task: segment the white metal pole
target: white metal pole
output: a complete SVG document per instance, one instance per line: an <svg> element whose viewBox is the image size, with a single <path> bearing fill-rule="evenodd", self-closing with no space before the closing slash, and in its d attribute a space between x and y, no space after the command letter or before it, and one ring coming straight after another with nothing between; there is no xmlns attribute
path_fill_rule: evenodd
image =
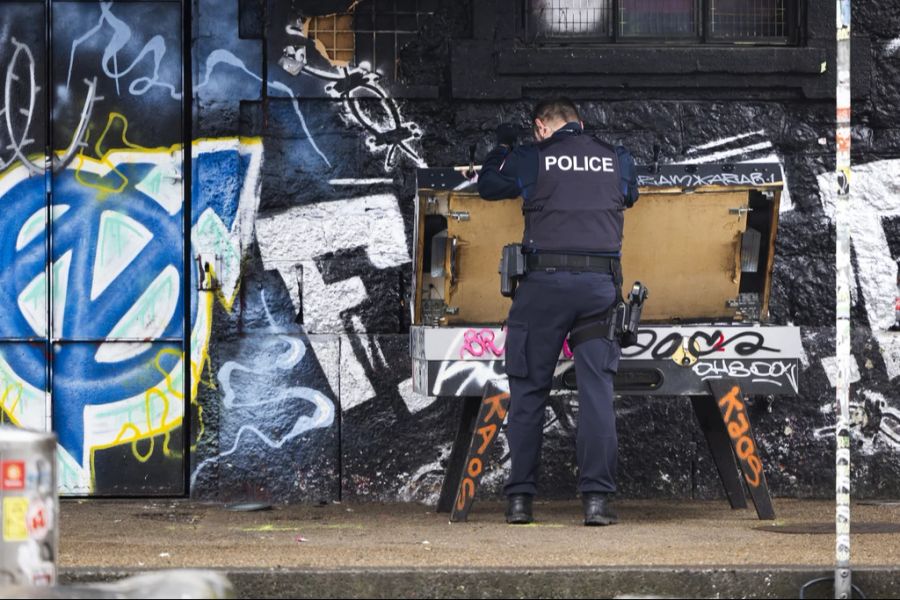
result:
<svg viewBox="0 0 900 600"><path fill-rule="evenodd" d="M836 207L836 352L838 371L836 394L836 537L835 599L851 598L852 592L850 562L850 440L849 385L851 350L850 306L851 302L850 287L852 283L849 223L847 217L850 202L851 148L851 74L850 55L851 23L851 0L836 0L837 67L836 96L836 168L838 185Z"/></svg>

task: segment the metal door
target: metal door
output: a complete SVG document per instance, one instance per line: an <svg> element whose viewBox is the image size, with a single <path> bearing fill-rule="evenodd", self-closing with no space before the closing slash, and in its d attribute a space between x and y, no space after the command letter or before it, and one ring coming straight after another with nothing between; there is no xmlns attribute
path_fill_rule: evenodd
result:
<svg viewBox="0 0 900 600"><path fill-rule="evenodd" d="M0 184L14 173L26 178L16 185L29 194L2 194L4 231L16 232L16 245L4 236L0 259L13 265L14 279L7 295L16 299L16 305L4 304L0 309L18 327L9 330L22 357L9 370L46 398L40 422L53 428L59 437L60 484L63 494L176 495L184 493L184 481L185 333L182 48L181 3L177 1L89 2L50 0L19 3L15 12L2 7L0 32L28 27L21 17L40 25L28 41L34 63L35 123L43 124L44 140L34 143L40 173L21 156ZM10 411L6 400L3 412L21 424L38 423L38 410ZM12 35L0 41L6 51L21 41ZM13 81L28 80L18 71Z"/></svg>

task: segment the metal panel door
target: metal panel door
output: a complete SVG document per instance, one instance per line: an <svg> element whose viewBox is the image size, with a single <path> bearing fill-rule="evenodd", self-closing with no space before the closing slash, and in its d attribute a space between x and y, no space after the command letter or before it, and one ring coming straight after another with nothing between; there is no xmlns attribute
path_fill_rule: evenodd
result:
<svg viewBox="0 0 900 600"><path fill-rule="evenodd" d="M47 202L44 154L47 136L47 114L45 77L46 63L46 15L44 2L5 2L0 8L0 422L40 430L49 430L48 386L47 274L48 238L45 227Z"/></svg>
<svg viewBox="0 0 900 600"><path fill-rule="evenodd" d="M181 494L184 490L184 349L185 329L182 90L182 47L181 2L164 1L126 2L81 2L51 1L53 120L51 141L58 163L52 178L51 264L51 380L53 421L62 449L61 487L63 492L100 494Z"/></svg>
<svg viewBox="0 0 900 600"><path fill-rule="evenodd" d="M181 1L105 2L34 0L2 3L0 13L0 422L38 429L55 429L59 439L61 492L77 494L183 494L184 484L185 333L182 51Z"/></svg>

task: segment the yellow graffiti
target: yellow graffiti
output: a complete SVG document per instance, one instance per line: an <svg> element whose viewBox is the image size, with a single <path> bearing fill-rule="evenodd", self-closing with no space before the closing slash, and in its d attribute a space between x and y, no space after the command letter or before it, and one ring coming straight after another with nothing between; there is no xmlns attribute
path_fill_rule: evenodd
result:
<svg viewBox="0 0 900 600"><path fill-rule="evenodd" d="M171 372L164 368L161 363L164 356L173 356L180 360L185 360L185 353L179 350L168 348L158 352L154 359L154 367L163 377L161 384L145 391L144 414L147 420L144 431L136 423L130 422L122 425L119 432L111 443L91 447L90 454L91 461L90 470L93 485L95 481L95 465L94 458L97 451L108 449L123 444L130 443L133 456L138 462L145 463L149 461L156 449L156 436L163 435L162 452L165 457L179 458L183 455L170 449L171 432L183 423L182 417L166 422L170 411L170 396L183 401L184 395L175 382ZM199 402L199 386L204 385L212 389L216 388L209 362L208 343L211 326L214 302L207 301L201 309L205 312L207 327L205 338L207 343L199 351L199 363L189 359L192 386L190 396L190 406L197 409L198 432L194 441L189 448L194 451L205 433L205 426L203 420L203 409ZM230 310L236 297L236 293L231 299L227 298L218 290L215 298ZM163 402L158 424L153 422L153 399ZM143 453L138 444L149 441L149 446ZM204 369L208 369L208 376L204 378Z"/></svg>
<svg viewBox="0 0 900 600"><path fill-rule="evenodd" d="M109 114L108 120L94 147L96 159L85 156L82 149L77 156L78 161L75 171L75 178L81 184L99 191L105 194L119 193L127 187L129 180L109 159L110 154L119 150L104 150L104 143L108 134L115 123L121 123L121 131L119 136L123 145L131 150L141 152L152 152L156 150L143 147L128 141L127 136L128 122L125 116L120 113L113 112ZM96 182L88 181L83 174L83 168L86 161L101 165L108 168L111 172L118 176L121 182L115 188L102 182L109 176L98 177Z"/></svg>
<svg viewBox="0 0 900 600"><path fill-rule="evenodd" d="M21 426L19 420L15 418L14 414L22 398L24 387L21 383L8 384L4 387L2 396L0 396L0 425L7 419L15 426ZM14 403L7 407L7 401L11 390L18 390Z"/></svg>
<svg viewBox="0 0 900 600"><path fill-rule="evenodd" d="M91 489L96 489L95 457L98 452L116 447L129 448L137 462L146 463L159 451L166 457L184 458L182 449L171 447L172 434L187 421L178 403L182 403L196 425L196 433L183 432L191 437L190 450L194 451L206 435L203 406L200 401L200 386L213 390L218 389L209 352L215 305L219 304L228 312L232 311L242 283L239 268L234 286L228 294L219 285L198 294L198 316L193 331L186 333L190 356L180 349L168 348L159 351L152 359L153 368L162 376L157 384L136 398L137 404L130 409L135 413L121 419L113 430L104 435L103 444L89 445L89 473ZM122 113L110 112L105 123L85 136L85 144L67 168L73 169L76 182L96 190L98 199L127 190L130 183L124 164L141 160L128 155L139 153L164 153L172 156L185 150L182 144L156 148L144 147L128 139L129 121ZM29 412L28 391L21 383L0 380L0 423L8 422L20 427L22 411ZM244 157L250 156L257 169L252 178L258 177L262 142L260 137L239 137L235 138L200 138L192 140L191 146L196 148L211 143L213 152L220 147L239 152ZM169 363L173 357L179 361L183 373L176 370L167 371L163 363ZM23 166L14 165L0 173L1 180ZM258 195L258 188L246 187L241 193ZM211 264L208 276L215 280L219 277ZM185 389L184 375L190 373L190 390ZM36 153L33 159L40 164L46 157ZM65 152L57 150L56 155L61 157ZM106 437L115 431L115 437Z"/></svg>
<svg viewBox="0 0 900 600"><path fill-rule="evenodd" d="M169 447L172 431L182 424L183 419L179 417L167 423L170 408L168 394L157 386L146 390L144 397L144 408L146 419L146 431L142 431L137 424L131 422L123 424L118 434L111 443L94 446L90 448L90 469L92 485L95 485L95 456L97 451L111 448L126 443L130 443L133 456L141 463L146 463L153 455L156 443L155 438L160 435L164 436L162 447L163 455L167 457L174 457L173 453ZM184 354L178 350L168 349L162 349L154 359L154 366L164 374L168 391L174 391L171 382L171 374L166 372L160 365L161 358L166 355L174 355L182 359ZM152 410L152 404L154 395L162 401L162 408L158 427L153 423ZM149 449L145 452L141 452L138 446L139 442L149 440ZM183 398L183 394L177 393L176 398ZM125 437L130 433L130 437Z"/></svg>
<svg viewBox="0 0 900 600"><path fill-rule="evenodd" d="M216 286L214 290L214 295L216 299L228 312L231 312L240 284L238 282L230 298L226 297L224 293L222 292L220 287ZM212 281L216 281L218 277L213 266L209 264L209 277ZM200 273L199 277L204 277L204 273Z"/></svg>

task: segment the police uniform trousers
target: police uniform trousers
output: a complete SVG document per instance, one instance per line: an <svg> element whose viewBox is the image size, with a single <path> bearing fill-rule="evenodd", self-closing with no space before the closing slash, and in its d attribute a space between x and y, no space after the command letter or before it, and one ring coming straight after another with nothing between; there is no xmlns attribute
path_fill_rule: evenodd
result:
<svg viewBox="0 0 900 600"><path fill-rule="evenodd" d="M511 393L507 435L511 456L511 468L505 494L535 494L546 406L559 356L565 339L577 319L606 312L617 299L612 275L607 273L560 271L551 272L536 270L526 274L520 282L507 320L506 367ZM618 367L620 349L617 341L599 338L581 342L574 351L579 404L577 434L578 492L612 492L616 491L617 441L613 403L613 377Z"/></svg>

